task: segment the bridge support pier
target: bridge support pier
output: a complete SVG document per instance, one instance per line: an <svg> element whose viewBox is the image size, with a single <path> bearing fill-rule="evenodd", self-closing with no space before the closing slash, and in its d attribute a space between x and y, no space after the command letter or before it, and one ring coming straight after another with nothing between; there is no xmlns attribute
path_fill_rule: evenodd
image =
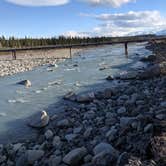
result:
<svg viewBox="0 0 166 166"><path fill-rule="evenodd" d="M70 49L70 55L69 55L71 60L72 56L72 47L68 48Z"/></svg>
<svg viewBox="0 0 166 166"><path fill-rule="evenodd" d="M16 50L13 50L12 53L12 59L15 60L16 60Z"/></svg>
<svg viewBox="0 0 166 166"><path fill-rule="evenodd" d="M129 43L125 42L125 54L127 58L128 56L128 44Z"/></svg>

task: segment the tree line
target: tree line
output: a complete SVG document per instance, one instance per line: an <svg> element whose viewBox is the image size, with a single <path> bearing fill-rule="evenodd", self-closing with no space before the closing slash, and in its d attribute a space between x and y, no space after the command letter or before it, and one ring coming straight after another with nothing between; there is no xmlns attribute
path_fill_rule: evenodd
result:
<svg viewBox="0 0 166 166"><path fill-rule="evenodd" d="M89 37L82 37L84 38L76 37L67 37L63 36L48 38L28 38L30 37L18 38L12 37L6 38L3 36L0 37L0 48L19 48L30 47L41 46L58 45L75 44L90 43L94 43L116 41L120 39L121 40L127 38L131 39L137 37L142 37L155 36L153 35L139 35L141 36L125 37Z"/></svg>
<svg viewBox="0 0 166 166"><path fill-rule="evenodd" d="M29 37L22 38L18 38L12 37L6 38L3 36L1 37L0 38L0 47L3 48L20 48L27 47L42 46L57 45L74 44L88 43L92 43L103 42L109 41L112 39L109 37L92 37L94 38L86 37L82 38L76 37L66 37L62 36L49 38L27 38Z"/></svg>

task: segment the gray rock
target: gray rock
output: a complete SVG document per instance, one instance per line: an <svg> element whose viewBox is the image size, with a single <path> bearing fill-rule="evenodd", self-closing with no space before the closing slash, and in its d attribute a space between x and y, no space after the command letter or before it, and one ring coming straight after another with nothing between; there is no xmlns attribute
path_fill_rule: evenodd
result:
<svg viewBox="0 0 166 166"><path fill-rule="evenodd" d="M122 107L118 109L117 112L118 114L122 114L127 112L126 108L124 107Z"/></svg>
<svg viewBox="0 0 166 166"><path fill-rule="evenodd" d="M166 108L166 101L164 101L160 103L160 106Z"/></svg>
<svg viewBox="0 0 166 166"><path fill-rule="evenodd" d="M117 156L119 154L117 150L110 144L103 142L101 143L100 143L94 147L93 152L95 155L96 155L102 152L106 152L111 154L115 156Z"/></svg>
<svg viewBox="0 0 166 166"><path fill-rule="evenodd" d="M57 124L58 127L63 128L70 127L70 124L68 119L65 119L58 121Z"/></svg>
<svg viewBox="0 0 166 166"><path fill-rule="evenodd" d="M59 166L62 160L62 157L60 156L59 156L54 155L50 156L49 160L48 164L49 162L49 166Z"/></svg>
<svg viewBox="0 0 166 166"><path fill-rule="evenodd" d="M83 135L85 139L86 138L87 138L91 136L93 129L92 127L88 127L85 131Z"/></svg>
<svg viewBox="0 0 166 166"><path fill-rule="evenodd" d="M93 92L89 93L80 95L78 95L76 101L77 99L77 102L83 103L92 102L95 98L95 96Z"/></svg>
<svg viewBox="0 0 166 166"><path fill-rule="evenodd" d="M78 128L74 128L73 131L74 134L80 134L83 128L81 127L76 127Z"/></svg>
<svg viewBox="0 0 166 166"><path fill-rule="evenodd" d="M27 156L27 158L28 164L32 164L36 161L42 158L44 154L44 151L42 150L28 150L26 154Z"/></svg>
<svg viewBox="0 0 166 166"><path fill-rule="evenodd" d="M61 140L59 136L54 136L53 141L52 143L54 147L59 148L60 148L62 144Z"/></svg>
<svg viewBox="0 0 166 166"><path fill-rule="evenodd" d="M121 117L120 120L120 126L123 126L121 127L128 125L129 125L135 120L137 119L133 117Z"/></svg>
<svg viewBox="0 0 166 166"><path fill-rule="evenodd" d="M82 148L77 148L71 151L66 155L64 156L63 161L64 163L72 166L77 166L79 163L84 157L87 153L87 149L84 147L80 147Z"/></svg>
<svg viewBox="0 0 166 166"><path fill-rule="evenodd" d="M69 142L74 140L77 136L76 134L67 134L66 136L65 134L65 139Z"/></svg>
<svg viewBox="0 0 166 166"><path fill-rule="evenodd" d="M114 126L112 127L111 128L106 134L106 138L107 137L109 141L113 141L116 137L118 131Z"/></svg>
<svg viewBox="0 0 166 166"><path fill-rule="evenodd" d="M1 164L6 161L7 157L5 156L0 156L0 164Z"/></svg>
<svg viewBox="0 0 166 166"><path fill-rule="evenodd" d="M28 80L24 80L20 82L17 84L23 85L27 87L31 87L32 85L30 81Z"/></svg>
<svg viewBox="0 0 166 166"><path fill-rule="evenodd" d="M13 147L14 152L16 152L20 149L23 144L21 143L16 143L18 144L14 144Z"/></svg>
<svg viewBox="0 0 166 166"><path fill-rule="evenodd" d="M144 131L145 133L150 132L153 130L153 124L148 124L144 127Z"/></svg>
<svg viewBox="0 0 166 166"><path fill-rule="evenodd" d="M85 156L84 159L84 163L88 163L91 162L92 158L92 155L89 154Z"/></svg>
<svg viewBox="0 0 166 166"><path fill-rule="evenodd" d="M46 139L49 139L53 137L53 133L50 129L46 131L44 135L45 135Z"/></svg>
<svg viewBox="0 0 166 166"><path fill-rule="evenodd" d="M65 100L75 101L76 99L76 94L73 92L68 92L64 97Z"/></svg>
<svg viewBox="0 0 166 166"><path fill-rule="evenodd" d="M123 166L127 164L128 164L128 160L129 156L127 152L123 152L119 157L117 161L117 165L115 166Z"/></svg>
<svg viewBox="0 0 166 166"><path fill-rule="evenodd" d="M31 118L28 124L30 126L36 128L42 128L48 125L50 117L49 119L49 115L47 115L46 111L42 111L42 112L37 114L33 117Z"/></svg>
<svg viewBox="0 0 166 166"><path fill-rule="evenodd" d="M166 115L164 114L159 114L155 116L156 118L160 120L164 120L166 117Z"/></svg>

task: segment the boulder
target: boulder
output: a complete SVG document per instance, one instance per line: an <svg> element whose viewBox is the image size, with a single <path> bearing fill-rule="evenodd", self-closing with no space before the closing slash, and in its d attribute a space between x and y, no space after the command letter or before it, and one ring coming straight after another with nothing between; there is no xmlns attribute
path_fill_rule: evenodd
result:
<svg viewBox="0 0 166 166"><path fill-rule="evenodd" d="M79 95L77 96L76 101L80 103L84 103L91 102L95 99L95 96L93 92L90 92L90 93Z"/></svg>
<svg viewBox="0 0 166 166"><path fill-rule="evenodd" d="M80 162L84 157L87 153L87 149L84 147L80 147L82 148L77 148L71 151L67 154L64 156L63 161L64 163L72 166L78 166Z"/></svg>
<svg viewBox="0 0 166 166"><path fill-rule="evenodd" d="M27 156L27 158L28 164L32 164L36 161L42 158L44 154L44 151L42 150L28 150L26 154Z"/></svg>
<svg viewBox="0 0 166 166"><path fill-rule="evenodd" d="M23 85L27 87L31 87L32 85L30 81L28 80L24 80L20 82L17 84Z"/></svg>
<svg viewBox="0 0 166 166"><path fill-rule="evenodd" d="M61 128L65 128L70 127L70 124L68 119L63 119L57 122L57 127Z"/></svg>
<svg viewBox="0 0 166 166"><path fill-rule="evenodd" d="M37 114L33 117L31 118L28 124L30 127L38 128L42 128L48 125L50 117L49 119L49 115L47 115L46 111L42 111L41 113Z"/></svg>

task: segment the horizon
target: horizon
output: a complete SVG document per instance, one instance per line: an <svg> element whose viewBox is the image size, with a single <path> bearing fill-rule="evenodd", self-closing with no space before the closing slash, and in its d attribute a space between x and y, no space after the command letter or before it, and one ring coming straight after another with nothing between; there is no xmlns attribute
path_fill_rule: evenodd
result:
<svg viewBox="0 0 166 166"><path fill-rule="evenodd" d="M2 0L0 3L0 8L1 12L0 19L1 19L0 36L10 37L13 36L16 38L24 38L25 36L33 38L46 38L62 36L81 37L100 37L104 36L109 37L130 36L152 34L165 34L166 28L166 16L165 7L166 3L161 0L158 1L152 0L150 6L148 1L140 0L81 0L65 0L61 1L55 0L50 1L50 0L45 1L41 0L32 1L22 0Z"/></svg>

